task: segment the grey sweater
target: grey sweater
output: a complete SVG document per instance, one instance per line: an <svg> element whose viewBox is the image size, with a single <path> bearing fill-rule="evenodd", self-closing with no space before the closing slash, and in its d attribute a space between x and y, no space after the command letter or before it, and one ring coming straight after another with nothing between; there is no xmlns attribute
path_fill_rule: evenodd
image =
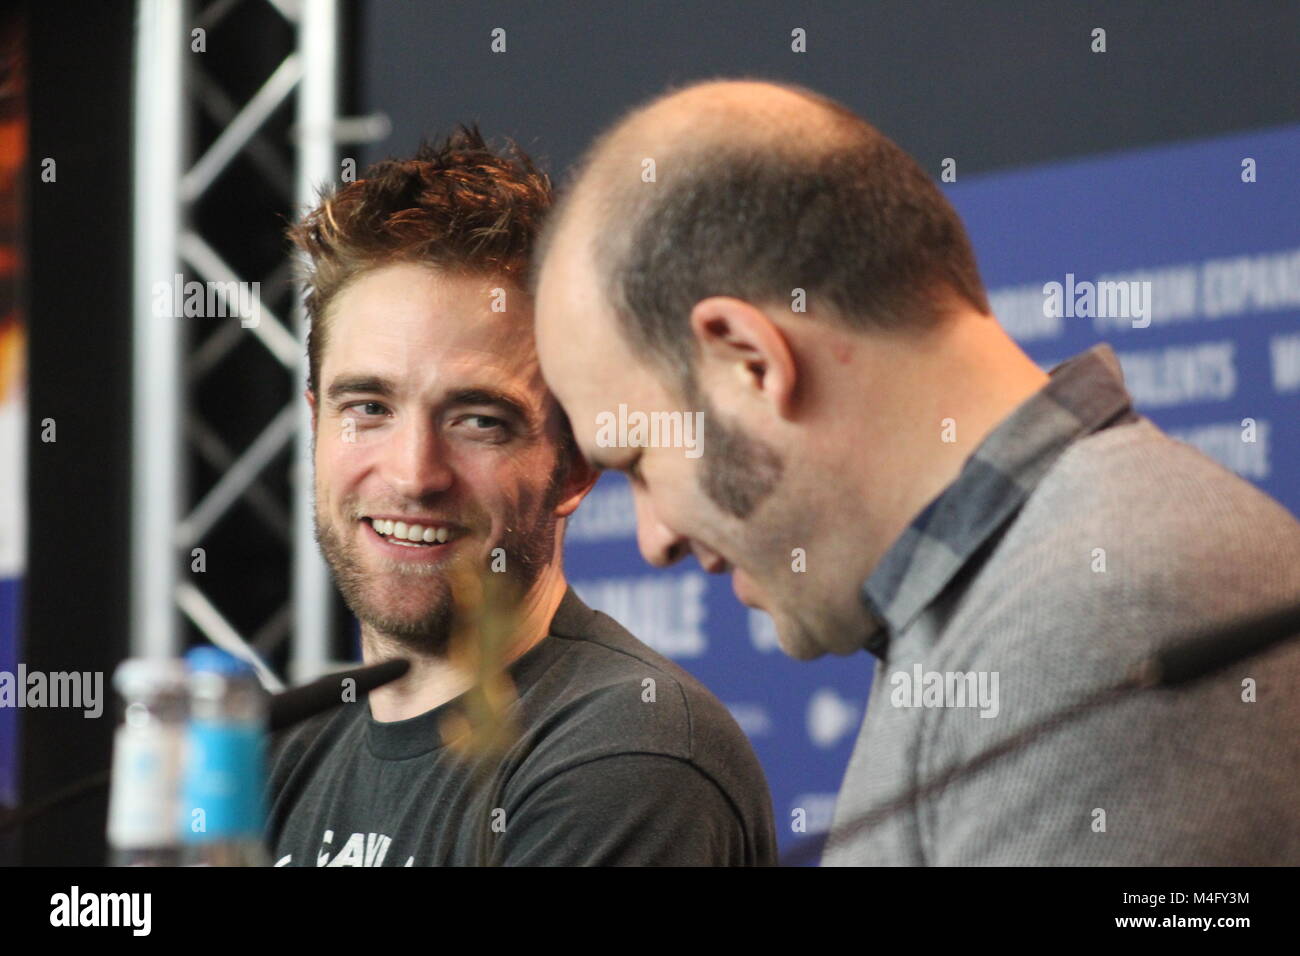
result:
<svg viewBox="0 0 1300 956"><path fill-rule="evenodd" d="M841 789L825 865L1005 864L1206 865L1300 864L1300 640L1291 640L1184 689L1135 691L1060 727L855 836L843 831L858 816L1119 679L1141 658L1202 628L1288 602L1300 602L1300 524L1276 501L1130 410L1114 354L1100 346L1054 370L1051 383L993 432L972 456L959 479L920 516L863 588L882 628L866 643L880 656L864 722ZM971 692L959 707L958 682Z"/></svg>

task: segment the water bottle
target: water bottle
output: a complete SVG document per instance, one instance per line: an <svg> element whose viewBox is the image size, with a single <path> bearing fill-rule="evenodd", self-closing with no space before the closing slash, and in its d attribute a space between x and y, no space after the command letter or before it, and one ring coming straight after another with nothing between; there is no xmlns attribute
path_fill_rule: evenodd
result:
<svg viewBox="0 0 1300 956"><path fill-rule="evenodd" d="M114 673L114 685L123 702L123 719L115 733L111 779L108 823L109 863L115 866L176 866L180 860L180 845L175 825L181 776L188 694L185 668L180 660L135 658L124 661Z"/></svg>
<svg viewBox="0 0 1300 956"><path fill-rule="evenodd" d="M239 866L270 865L263 839L267 697L249 664L218 648L207 646L190 650L185 659L189 669L190 707L186 762L180 807L180 837L184 865Z"/></svg>

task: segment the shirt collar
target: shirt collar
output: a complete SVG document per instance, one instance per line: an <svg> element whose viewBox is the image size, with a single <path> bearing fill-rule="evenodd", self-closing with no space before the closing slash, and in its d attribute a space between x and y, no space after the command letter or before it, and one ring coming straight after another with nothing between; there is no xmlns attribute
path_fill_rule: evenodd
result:
<svg viewBox="0 0 1300 956"><path fill-rule="evenodd" d="M929 503L890 548L862 588L862 598L878 626L865 638L864 647L883 659L891 636L900 633L938 596L958 572L1019 509L1045 473L1074 441L1111 425L1135 419L1118 360L1109 344L1101 343L1050 370L1050 380L989 433L968 458L955 481Z"/></svg>

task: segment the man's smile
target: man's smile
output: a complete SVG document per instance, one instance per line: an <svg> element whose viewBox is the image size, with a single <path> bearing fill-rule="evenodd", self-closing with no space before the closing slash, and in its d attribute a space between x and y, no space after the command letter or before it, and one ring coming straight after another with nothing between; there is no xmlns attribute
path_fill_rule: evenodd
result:
<svg viewBox="0 0 1300 956"><path fill-rule="evenodd" d="M431 518L416 522L395 517L363 516L358 522L362 526L362 535L386 557L409 561L441 561L456 543L468 535L468 528Z"/></svg>

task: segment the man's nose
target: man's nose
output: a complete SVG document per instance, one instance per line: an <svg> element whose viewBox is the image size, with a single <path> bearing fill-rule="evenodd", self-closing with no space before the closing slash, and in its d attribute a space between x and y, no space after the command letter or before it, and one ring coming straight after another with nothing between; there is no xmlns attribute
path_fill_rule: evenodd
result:
<svg viewBox="0 0 1300 956"><path fill-rule="evenodd" d="M638 545L645 561L655 567L665 567L677 562L689 552L689 542L658 519L649 495L634 484L633 493L636 511Z"/></svg>
<svg viewBox="0 0 1300 956"><path fill-rule="evenodd" d="M389 434L383 458L384 477L392 488L405 499L417 500L447 490L453 481L453 473L448 460L448 448L433 422L409 418Z"/></svg>

